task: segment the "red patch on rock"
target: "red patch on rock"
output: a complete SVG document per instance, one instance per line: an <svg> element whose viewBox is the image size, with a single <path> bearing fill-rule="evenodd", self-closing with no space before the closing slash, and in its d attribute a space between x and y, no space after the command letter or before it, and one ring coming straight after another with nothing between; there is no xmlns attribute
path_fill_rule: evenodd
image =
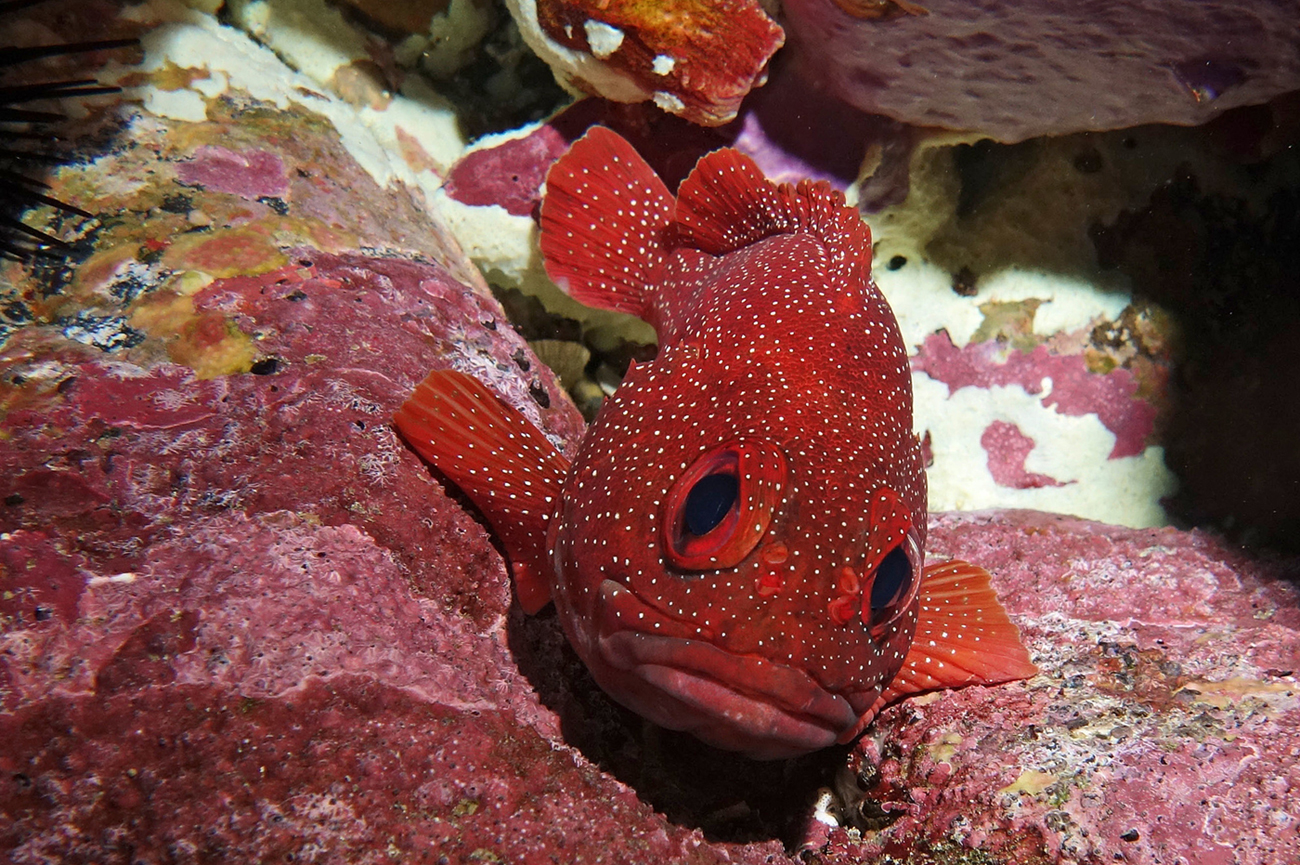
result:
<svg viewBox="0 0 1300 865"><path fill-rule="evenodd" d="M580 417L494 305L456 281L438 265L298 249L292 266L268 274L217 280L192 297L197 312L220 311L246 333L256 333L262 357L249 373L198 381L185 367L162 363L146 369L126 362L82 360L60 364L60 387L40 392L35 379L21 387L32 393L0 420L0 500L10 503L0 513L0 531L7 531L15 565L30 558L25 532L44 532L59 552L44 558L93 562L83 567L104 576L141 570L149 551L195 521L235 511L251 515L285 510L333 525L354 524L390 550L417 591L439 584L441 596L487 626L498 614L484 596L483 573L494 555L489 548L466 553L465 533L483 531L439 487L415 454L403 446L390 426L391 415L430 368L441 363L475 372L561 443L575 439L584 428ZM11 336L8 357L32 357L43 350L36 328ZM33 587L12 601L32 616L36 595ZM465 571L467 558L474 576L453 589L445 574ZM54 571L43 569L60 588L46 590L59 598L72 591ZM74 593L57 608L63 618L77 618ZM37 581L23 570L23 586Z"/></svg>
<svg viewBox="0 0 1300 865"><path fill-rule="evenodd" d="M552 124L545 124L526 136L509 140L498 145L468 153L454 165L449 174L444 188L451 198L462 203L476 206L499 205L515 216L530 216L539 198L539 191L551 164L566 151L570 143Z"/></svg>
<svg viewBox="0 0 1300 865"><path fill-rule="evenodd" d="M1022 432L1017 425L1001 421L993 421L981 435L980 443L987 453L989 470L998 485L1018 489L1028 489L1052 486L1064 486L1063 482L1039 473L1028 472L1025 467L1025 461L1035 446L1034 440Z"/></svg>
<svg viewBox="0 0 1300 865"><path fill-rule="evenodd" d="M913 369L947 385L950 396L962 387L1020 386L1029 394L1043 393L1043 379L1051 379L1051 391L1041 400L1044 406L1055 407L1058 413L1071 416L1094 414L1117 437L1109 458L1136 456L1142 453L1153 430L1156 414L1155 407L1136 396L1139 383L1129 370L1120 368L1104 374L1090 373L1083 355L1054 355L1041 345L1028 352L1006 349L995 340L957 348L945 330L927 336L917 354L911 359Z"/></svg>
<svg viewBox="0 0 1300 865"><path fill-rule="evenodd" d="M19 861L175 861L179 849L187 861L295 862L308 847L318 861L380 861L359 851L412 862L550 862L558 850L582 860L582 849L633 849L647 862L717 863L736 860L708 849L697 834L668 825L626 787L586 767L505 712L430 701L364 676L342 674L266 699L251 699L216 684L150 686L118 694L61 695L1 718L3 784L0 788L0 848Z"/></svg>
<svg viewBox="0 0 1300 865"><path fill-rule="evenodd" d="M284 164L276 154L264 150L248 149L237 152L217 145L205 145L198 148L190 161L176 163L177 176L183 184L201 185L207 189L236 195L251 200L266 197L280 197L288 192L289 187Z"/></svg>
<svg viewBox="0 0 1300 865"><path fill-rule="evenodd" d="M109 662L97 672L95 687L98 692L108 694L131 690L151 684L168 684L176 679L177 657L192 651L196 644L196 631L200 616L195 610L165 610L155 614L135 629L114 654Z"/></svg>
<svg viewBox="0 0 1300 865"><path fill-rule="evenodd" d="M542 185L551 165L595 124L608 126L630 142L672 190L690 171L702 155L734 142L740 124L719 127L700 127L663 112L648 103L620 104L597 98L580 100L528 135L468 153L451 168L445 188L450 198L470 206L499 205L513 215L532 215L540 199Z"/></svg>
<svg viewBox="0 0 1300 865"><path fill-rule="evenodd" d="M0 623L11 623L16 627L40 628L42 622L51 621L55 616L67 626L76 620L79 600L87 581L78 561L59 548L45 531L20 531L6 533L0 546ZM13 501L9 508L19 507L22 502Z"/></svg>

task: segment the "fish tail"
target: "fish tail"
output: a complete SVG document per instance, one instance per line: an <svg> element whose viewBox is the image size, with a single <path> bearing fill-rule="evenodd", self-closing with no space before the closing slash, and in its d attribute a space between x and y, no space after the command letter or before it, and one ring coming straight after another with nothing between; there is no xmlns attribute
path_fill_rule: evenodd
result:
<svg viewBox="0 0 1300 865"><path fill-rule="evenodd" d="M505 547L514 575L517 595L525 612L536 613L550 600L550 574L547 537L550 520L556 511L570 462L514 408L505 404L486 386L471 376L448 369L432 371L395 414L394 422L404 438L422 456L467 494L489 521Z"/></svg>
<svg viewBox="0 0 1300 865"><path fill-rule="evenodd" d="M656 271L664 264L674 199L662 181L627 141L604 126L592 127L549 171L540 216L540 244L547 275L573 298L586 305L629 313L646 319L650 313L650 293Z"/></svg>

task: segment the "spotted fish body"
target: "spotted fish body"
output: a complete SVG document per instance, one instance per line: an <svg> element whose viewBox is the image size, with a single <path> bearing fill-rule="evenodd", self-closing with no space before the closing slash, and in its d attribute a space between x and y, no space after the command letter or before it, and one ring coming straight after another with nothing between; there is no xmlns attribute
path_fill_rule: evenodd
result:
<svg viewBox="0 0 1300 865"><path fill-rule="evenodd" d="M580 302L640 315L656 327L660 349L655 361L634 366L589 429L571 466L532 426L475 380L447 370L432 373L395 418L406 439L479 504L508 548L520 601L530 613L553 599L567 636L598 682L614 698L663 726L691 731L706 742L758 758L786 757L852 740L890 699L929 688L1004 681L1033 674L1034 668L981 570L959 561L925 569L926 491L922 458L913 430L908 359L894 316L870 277L870 232L826 183L772 186L746 156L724 149L704 157L673 196L624 140L598 126L551 169L541 215L541 246L549 275Z"/></svg>

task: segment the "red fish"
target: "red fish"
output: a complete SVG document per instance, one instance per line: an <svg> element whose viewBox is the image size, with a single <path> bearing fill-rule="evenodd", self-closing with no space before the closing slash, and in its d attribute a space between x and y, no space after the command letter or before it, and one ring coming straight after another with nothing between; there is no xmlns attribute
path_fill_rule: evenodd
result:
<svg viewBox="0 0 1300 865"><path fill-rule="evenodd" d="M541 213L541 247L550 277L580 302L640 315L657 329L659 352L652 362L635 365L589 427L572 464L535 428L476 379L447 370L432 372L396 415L396 425L415 449L472 498L500 536L512 565L518 598L529 613L554 600L566 635L599 684L618 701L664 727L689 731L712 745L764 759L797 755L853 739L888 701L919 690L1020 679L1037 672L981 569L960 561L925 567L926 481L913 422L909 363L893 313L870 277L870 229L827 183L773 186L747 157L728 148L703 156L674 197L627 141L599 126L580 139L550 171Z"/></svg>

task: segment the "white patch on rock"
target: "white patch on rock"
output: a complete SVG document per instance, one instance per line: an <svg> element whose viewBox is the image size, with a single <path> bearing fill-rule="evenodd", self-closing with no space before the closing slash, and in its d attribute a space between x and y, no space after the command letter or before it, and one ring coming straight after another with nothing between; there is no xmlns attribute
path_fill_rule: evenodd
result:
<svg viewBox="0 0 1300 865"><path fill-rule="evenodd" d="M445 11L436 15L431 19L426 48L421 59L423 68L440 79L450 78L473 59L475 50L491 29L493 23L492 10L488 5L470 0L451 0Z"/></svg>
<svg viewBox="0 0 1300 865"><path fill-rule="evenodd" d="M206 121L208 100L202 95L194 90L186 89L164 90L151 87L144 94L143 105L146 110L155 115L176 121L195 123Z"/></svg>
<svg viewBox="0 0 1300 865"><path fill-rule="evenodd" d="M1068 417L1041 403L1050 391L1050 379L1041 394L1029 394L1020 386L960 389L949 397L947 385L914 372L914 425L919 435L931 431L935 464L928 470L930 511L965 510L995 507L1028 508L1066 513L1114 524L1141 527L1167 524L1167 517L1158 500L1174 491L1177 481L1163 463L1163 448L1153 446L1134 457L1109 459L1116 438L1094 414ZM1034 332L1043 336L1085 328L1100 316L1115 321L1132 298L1127 293L1107 290L1081 279L1011 268L980 279L976 297L961 297L951 290L952 275L919 257L910 257L901 270L888 270L888 252L875 261L874 276L893 309L909 353L914 353L928 335L946 329L956 347L967 345L985 317L978 307L986 301L1011 302L1034 298L1043 300L1034 317ZM1043 474L1064 482L1062 486L1020 489L998 486L988 468L988 456L979 439L994 420L1012 423L1036 443L1025 463L1026 472Z"/></svg>
<svg viewBox="0 0 1300 865"><path fill-rule="evenodd" d="M125 572L108 576L98 575L90 577L87 582L88 585L94 587L111 584L128 584L132 583L136 580L138 575L133 572Z"/></svg>
<svg viewBox="0 0 1300 865"><path fill-rule="evenodd" d="M656 91L653 95L653 102L661 109L670 113L676 113L682 111L685 106L681 99L671 93L664 91Z"/></svg>
<svg viewBox="0 0 1300 865"><path fill-rule="evenodd" d="M605 60L621 47L624 40L624 33L619 29L606 23L594 20L587 20L583 26L592 54L599 59Z"/></svg>
<svg viewBox="0 0 1300 865"><path fill-rule="evenodd" d="M675 67L676 61L673 57L661 54L654 57L652 61L652 69L657 75L665 76L671 73Z"/></svg>
<svg viewBox="0 0 1300 865"><path fill-rule="evenodd" d="M274 3L244 0L232 0L227 4L233 21L279 55L297 71L320 83L329 82L339 69L370 57L365 41L359 32L349 24L340 11L323 0L278 0Z"/></svg>
<svg viewBox="0 0 1300 865"><path fill-rule="evenodd" d="M839 827L841 823L831 810L834 802L834 794L828 790L822 790L817 798L812 818L823 824L832 827Z"/></svg>
<svg viewBox="0 0 1300 865"><path fill-rule="evenodd" d="M451 198L442 189L434 194L434 205L466 253L485 275L495 283L512 287L516 286L528 270L533 256L535 224L530 217L513 215L498 205L468 205Z"/></svg>
<svg viewBox="0 0 1300 865"><path fill-rule="evenodd" d="M887 252L873 263L873 275L896 315L909 352L914 352L927 336L945 328L957 347L966 346L984 319L979 305L988 302L1012 302L1035 298L1043 301L1034 315L1034 333L1046 336L1087 327L1099 316L1115 321L1132 299L1129 293L1110 290L1081 279L1054 274L1009 268L980 278L976 296L963 298L952 290L952 276L944 269L911 255L901 269L892 272L886 265L889 259Z"/></svg>
<svg viewBox="0 0 1300 865"><path fill-rule="evenodd" d="M452 106L414 76L409 76L400 93L382 112L367 107L360 110L332 96L329 81L340 63L350 63L355 51L331 49L329 59L315 51L313 37L331 31L328 23L296 35L291 24L317 7L304 0L271 11L263 3L245 2L232 5L237 20L303 68L296 72L287 68L273 52L253 42L240 30L220 24L214 18L158 0L132 8L134 17L152 28L141 40L147 56L137 69L148 72L161 70L170 62L182 68L204 68L208 74L178 91L164 91L148 85L128 89L150 112L173 119L191 122L205 120L207 101L238 91L282 109L294 103L326 117L334 126L344 147L381 188L399 181L428 194L442 182L434 171L414 171L396 155L402 151L397 136L399 127L416 139L443 175L466 148ZM115 66L105 72L120 75L132 70Z"/></svg>
<svg viewBox="0 0 1300 865"><path fill-rule="evenodd" d="M948 396L948 386L920 372L912 374L917 434L930 430L935 464L927 470L930 511L966 510L996 507L1025 508L1070 514L1107 523L1138 527L1165 525L1168 521L1159 499L1175 491L1176 479L1164 464L1162 447L1151 446L1138 456L1109 459L1116 438L1094 414L1069 417L1041 403L1050 392L1050 380L1045 380L1044 392L1030 395L1021 386L965 387ZM1063 482L1063 486L1017 489L998 485L988 469L988 456L979 439L993 421L1013 423L1036 444L1024 463L1027 472L1044 474Z"/></svg>
<svg viewBox="0 0 1300 865"><path fill-rule="evenodd" d="M604 98L619 102L639 102L650 98L650 94L631 78L588 53L571 49L552 40L538 24L536 0L506 0L506 4L517 24L521 36L531 49L550 67L560 85L575 95L586 95L593 90ZM579 81L585 84L585 88L575 83Z"/></svg>

